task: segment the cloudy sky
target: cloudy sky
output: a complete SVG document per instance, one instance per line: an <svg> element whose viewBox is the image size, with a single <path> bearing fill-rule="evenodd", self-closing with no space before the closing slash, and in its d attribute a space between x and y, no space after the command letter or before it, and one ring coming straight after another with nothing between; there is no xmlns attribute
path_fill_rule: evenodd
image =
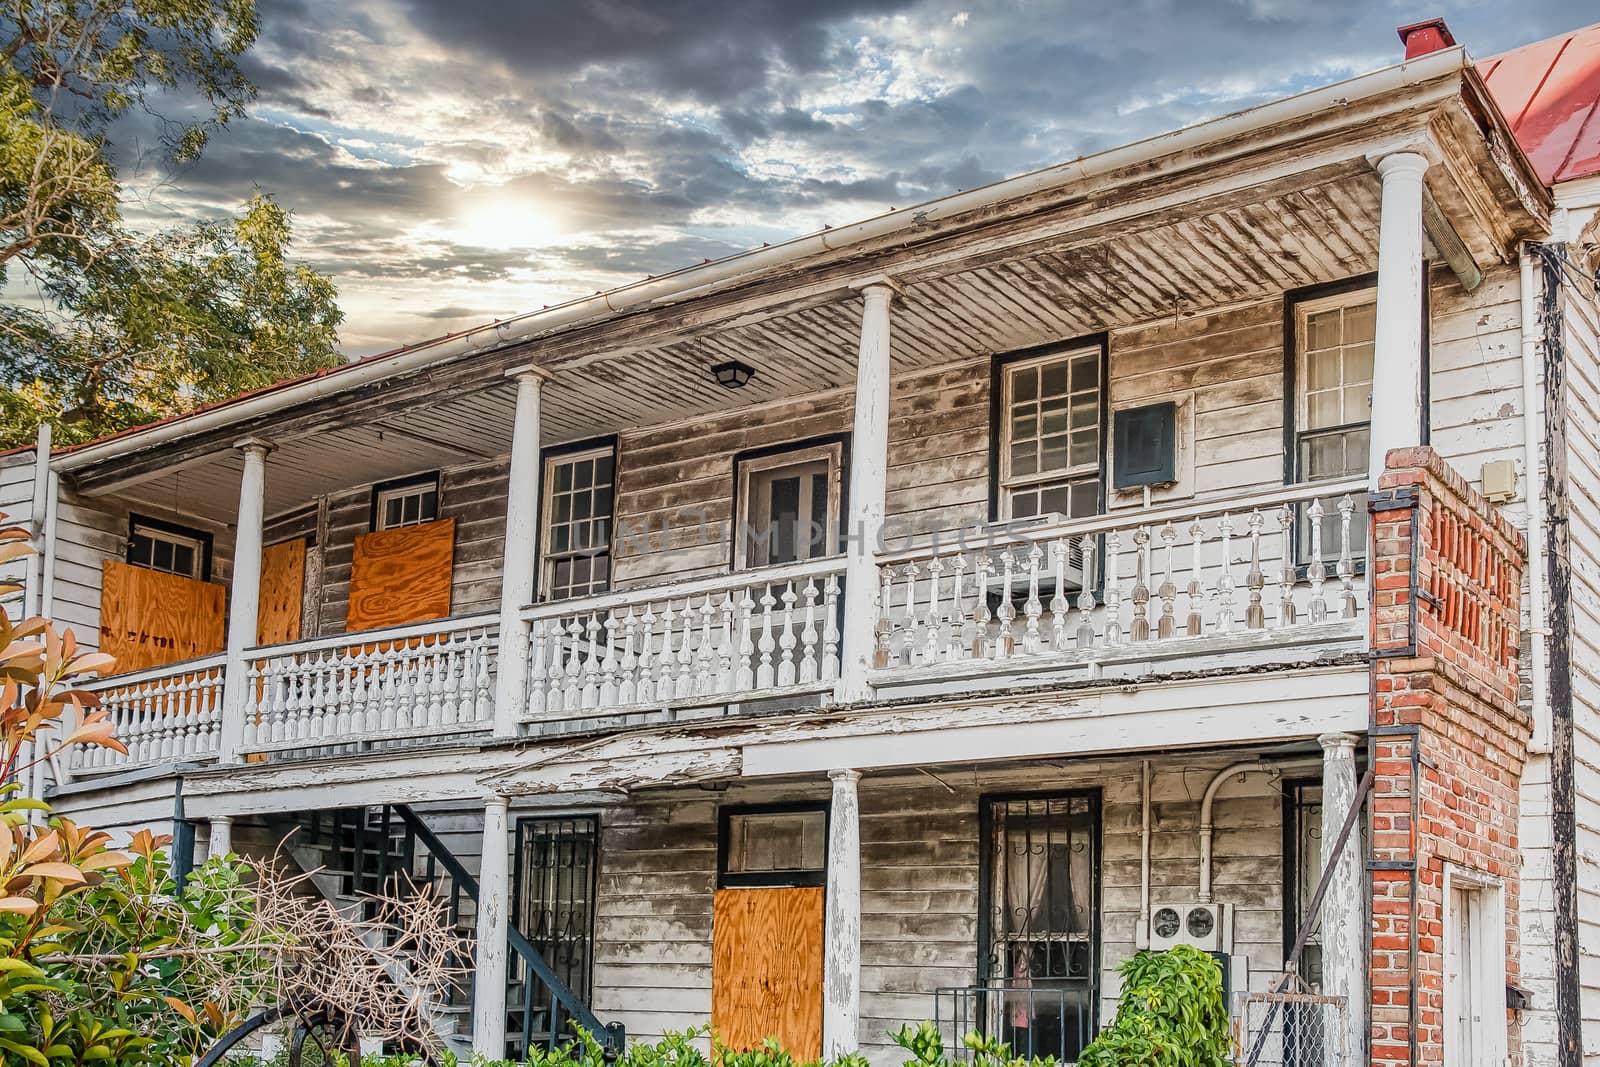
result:
<svg viewBox="0 0 1600 1067"><path fill-rule="evenodd" d="M139 220L159 224L232 209L258 184L296 213L299 254L336 279L347 318L341 337L348 354L361 355L748 247L991 181L1383 66L1401 55L1395 26L1439 13L1479 58L1594 20L1594 0L1406 0L540 0L258 0L264 32L248 63L261 92L251 116L218 135L201 161L175 173L131 167Z"/></svg>

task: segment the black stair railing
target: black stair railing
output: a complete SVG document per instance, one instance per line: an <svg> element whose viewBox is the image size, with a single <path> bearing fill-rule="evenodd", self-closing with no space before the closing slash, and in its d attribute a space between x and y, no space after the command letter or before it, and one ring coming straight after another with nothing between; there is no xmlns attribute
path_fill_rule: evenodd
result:
<svg viewBox="0 0 1600 1067"><path fill-rule="evenodd" d="M604 1048L607 1060L613 1060L623 1049L627 1037L622 1023L602 1023L583 999L568 985L514 922L508 925L508 945L547 993L550 1025L544 1034L535 1034L533 1027L535 1015L532 1002L535 986L533 982L523 982L521 1050L525 1056L538 1036L551 1051L576 1035L562 1034L554 1021L564 1016L599 1040ZM393 805L394 809L409 831L453 881L452 896L461 891L477 905L480 900L480 889L477 881L417 814L406 805ZM451 913L458 914L458 905L452 900Z"/></svg>

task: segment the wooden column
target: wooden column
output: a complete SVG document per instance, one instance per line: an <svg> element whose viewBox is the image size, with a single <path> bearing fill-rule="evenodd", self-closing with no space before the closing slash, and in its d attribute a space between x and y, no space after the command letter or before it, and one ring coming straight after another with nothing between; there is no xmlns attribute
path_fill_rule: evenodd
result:
<svg viewBox="0 0 1600 1067"><path fill-rule="evenodd" d="M506 1004L510 891L510 865L509 800L496 794L485 801L476 916L476 949L473 994L473 1048L475 1053L489 1060L503 1060L506 1050Z"/></svg>
<svg viewBox="0 0 1600 1067"><path fill-rule="evenodd" d="M877 597L876 555L882 535L886 505L888 418L890 378L890 303L895 291L893 284L883 278L860 286L864 299L857 368L846 533L847 554L845 577L846 608L841 639L841 676L837 691L838 699L847 703L869 699L873 693L866 677L873 660L877 612L871 608Z"/></svg>
<svg viewBox="0 0 1600 1067"><path fill-rule="evenodd" d="M832 799L829 821L823 967L823 1057L828 1060L858 1050L859 1043L861 953L860 846L857 784L861 776L858 770L842 769L831 771Z"/></svg>
<svg viewBox="0 0 1600 1067"><path fill-rule="evenodd" d="M1345 1047L1351 1063L1364 1063L1366 1029L1366 947L1364 878L1359 833L1353 833L1338 856L1331 853L1355 796L1358 783L1355 762L1356 736L1331 732L1318 738L1324 752L1322 811L1322 865L1334 869L1322 910L1323 991L1347 998Z"/></svg>
<svg viewBox="0 0 1600 1067"><path fill-rule="evenodd" d="M246 650L256 644L260 594L266 457L274 446L259 438L244 438L235 445L243 454L227 631L223 707L219 733L219 763L236 762L244 737L245 719L252 694Z"/></svg>
<svg viewBox="0 0 1600 1067"><path fill-rule="evenodd" d="M500 738L517 736L526 706L530 650L528 628L521 618L522 609L532 602L536 589L536 559L542 468L540 456L540 409L543 372L529 369L516 373L517 395L507 497L494 714L495 735Z"/></svg>
<svg viewBox="0 0 1600 1067"><path fill-rule="evenodd" d="M1421 445L1423 420L1423 314L1426 273L1423 221L1423 178L1429 164L1426 158L1416 153L1396 153L1379 160L1376 166L1382 178L1382 188L1373 381L1369 447L1369 480L1374 489L1385 468L1385 457L1391 449Z"/></svg>
<svg viewBox="0 0 1600 1067"><path fill-rule="evenodd" d="M228 854L233 851L231 838L232 816L215 816L210 819L207 843L207 859Z"/></svg>

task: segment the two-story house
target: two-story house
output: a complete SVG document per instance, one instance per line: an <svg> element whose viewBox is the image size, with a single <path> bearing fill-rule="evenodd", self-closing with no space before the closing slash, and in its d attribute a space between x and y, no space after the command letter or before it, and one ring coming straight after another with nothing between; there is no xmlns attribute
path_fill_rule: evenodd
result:
<svg viewBox="0 0 1600 1067"><path fill-rule="evenodd" d="M182 855L283 849L339 900L407 876L433 885L476 939L473 987L453 1033L487 1055L514 1053L576 1021L646 1037L710 1020L735 1045L775 1034L803 1056L857 1048L888 1062L887 1030L927 1017L1070 1061L1115 1008L1118 963L1140 948L1189 943L1216 953L1236 995L1276 988L1287 965L1336 1000L1318 1063L1572 1063L1599 1039L1595 642L1600 616L1600 353L1595 273L1600 26L1551 51L1474 64L1439 22L1406 29L1406 61L1364 76L1008 180L366 359L69 450L41 446L0 458L0 507L38 534L22 603L117 656L123 673L93 683L130 753L81 752L39 776L57 810L110 829L175 826ZM1581 122L1548 121L1551 81L1526 75L1565 56L1590 74Z"/></svg>

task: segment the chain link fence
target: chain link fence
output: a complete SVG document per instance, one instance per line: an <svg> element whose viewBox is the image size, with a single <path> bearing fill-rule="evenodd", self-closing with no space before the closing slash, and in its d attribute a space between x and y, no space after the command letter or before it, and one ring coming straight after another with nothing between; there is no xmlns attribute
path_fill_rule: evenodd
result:
<svg viewBox="0 0 1600 1067"><path fill-rule="evenodd" d="M1233 1013L1235 1061L1243 1067L1352 1067L1348 1045L1348 1008L1345 998L1306 992L1258 992L1238 995Z"/></svg>

